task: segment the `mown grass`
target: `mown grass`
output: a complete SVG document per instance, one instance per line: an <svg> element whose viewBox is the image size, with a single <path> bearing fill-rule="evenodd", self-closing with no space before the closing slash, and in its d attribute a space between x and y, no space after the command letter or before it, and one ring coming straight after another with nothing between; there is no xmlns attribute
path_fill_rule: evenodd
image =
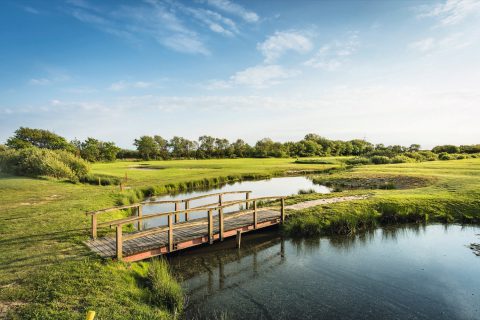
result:
<svg viewBox="0 0 480 320"><path fill-rule="evenodd" d="M160 166L161 170L138 170L131 167L143 162L118 162L106 164L94 164L91 173L124 179L126 172L128 180L125 186L131 188L122 192L117 185L102 186L79 183L75 184L47 179L36 179L0 174L0 310L7 304L16 304L17 308L10 308L8 318L21 319L83 319L88 308L97 311L97 319L160 319L173 317L174 313L169 303L152 303L149 284L145 280L147 268L138 263L126 264L109 261L103 262L86 248L82 242L88 238L89 219L84 215L85 211L108 207L122 203L139 201L145 194L175 191L207 184L212 185L243 178L277 175L299 170L325 170L336 166L330 165L295 164L293 159L235 159L223 160L152 161L147 163L153 166ZM119 211L101 215L100 221L119 217ZM165 291L176 292L175 286L171 285ZM171 284L175 281L170 277Z"/></svg>
<svg viewBox="0 0 480 320"><path fill-rule="evenodd" d="M324 233L334 233L349 234L370 228L379 224L414 222L439 222L480 223L480 161L476 159L459 160L375 166L367 166L357 167L351 170L327 176L322 176L317 180L326 183L330 181L334 184L340 182L348 182L355 181L357 189L339 193L335 193L336 196L368 193L372 195L368 200L331 204L327 206L319 206L290 215L288 220L284 227L286 233L292 235L310 235ZM395 184L395 179L401 179L402 188L390 190L372 189L372 180L374 185L380 176ZM289 203L315 199L323 196L315 195L298 196ZM424 181L427 183L413 183L409 189L405 184L409 179L413 181ZM364 189L357 183L365 180Z"/></svg>

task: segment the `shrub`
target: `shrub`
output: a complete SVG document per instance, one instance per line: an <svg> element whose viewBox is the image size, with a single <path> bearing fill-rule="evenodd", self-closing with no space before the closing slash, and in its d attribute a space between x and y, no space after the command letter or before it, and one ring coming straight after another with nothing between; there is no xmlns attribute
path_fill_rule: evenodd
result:
<svg viewBox="0 0 480 320"><path fill-rule="evenodd" d="M6 172L14 174L35 177L46 176L61 179L67 179L76 182L88 172L88 164L83 160L74 156L68 152L60 150L52 150L33 147L17 150L9 149L0 152L0 170Z"/></svg>
<svg viewBox="0 0 480 320"><path fill-rule="evenodd" d="M315 189L311 188L309 189L302 189L298 191L299 196L300 195L305 194L311 194L316 193Z"/></svg>
<svg viewBox="0 0 480 320"><path fill-rule="evenodd" d="M349 159L344 162L348 165L366 165L371 163L370 159L363 157L358 157L350 159Z"/></svg>
<svg viewBox="0 0 480 320"><path fill-rule="evenodd" d="M388 157L384 156L374 156L371 158L371 162L374 164L387 164L391 163L391 161Z"/></svg>
<svg viewBox="0 0 480 320"><path fill-rule="evenodd" d="M414 162L415 160L415 159L407 157L407 156L402 155L398 155L394 157L389 161L392 163L403 163Z"/></svg>
<svg viewBox="0 0 480 320"><path fill-rule="evenodd" d="M450 154L446 152L441 152L443 153L440 153L438 157L440 161L441 160L450 160L455 159Z"/></svg>

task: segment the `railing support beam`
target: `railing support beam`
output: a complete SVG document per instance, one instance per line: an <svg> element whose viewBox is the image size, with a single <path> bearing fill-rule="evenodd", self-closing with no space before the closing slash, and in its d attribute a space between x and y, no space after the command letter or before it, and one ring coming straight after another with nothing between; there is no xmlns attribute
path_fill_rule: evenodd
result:
<svg viewBox="0 0 480 320"><path fill-rule="evenodd" d="M116 228L116 252L117 260L120 261L122 260L123 256L123 248L122 229L122 225L117 225Z"/></svg>
<svg viewBox="0 0 480 320"><path fill-rule="evenodd" d="M185 208L183 209L188 210L189 208L189 202L188 199L185 203ZM189 221L189 213L187 212L185 212L185 221Z"/></svg>
<svg viewBox="0 0 480 320"><path fill-rule="evenodd" d="M257 203L255 199L253 202L253 219L254 229L257 229Z"/></svg>
<svg viewBox="0 0 480 320"><path fill-rule="evenodd" d="M208 210L208 233L209 243L212 244L213 244L213 217L212 210Z"/></svg>
<svg viewBox="0 0 480 320"><path fill-rule="evenodd" d="M281 198L281 223L284 223L285 219L285 199L283 198Z"/></svg>
<svg viewBox="0 0 480 320"><path fill-rule="evenodd" d="M143 227L142 224L142 218L141 220L143 213L142 207L140 204L137 208L137 216L139 219L137 223L137 230L141 231Z"/></svg>
<svg viewBox="0 0 480 320"><path fill-rule="evenodd" d="M224 239L224 219L223 210L221 207L218 211L219 219L219 233L220 241L223 241Z"/></svg>
<svg viewBox="0 0 480 320"><path fill-rule="evenodd" d="M91 217L91 235L92 239L96 239L97 237L97 216L96 214L92 214Z"/></svg>
<svg viewBox="0 0 480 320"><path fill-rule="evenodd" d="M173 211L179 211L179 203L177 202L175 202L175 210ZM175 223L178 223L179 221L179 214L177 214L179 213L175 214Z"/></svg>
<svg viewBox="0 0 480 320"><path fill-rule="evenodd" d="M168 215L168 242L169 252L172 252L174 248L173 235L173 219L172 215Z"/></svg>

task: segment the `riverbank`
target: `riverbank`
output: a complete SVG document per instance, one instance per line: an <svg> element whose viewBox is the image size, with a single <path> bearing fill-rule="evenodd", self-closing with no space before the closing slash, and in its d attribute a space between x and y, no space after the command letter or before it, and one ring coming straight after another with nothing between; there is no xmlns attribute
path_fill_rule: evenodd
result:
<svg viewBox="0 0 480 320"><path fill-rule="evenodd" d="M367 194L371 195L366 199L355 201L334 203L312 207L290 214L288 220L283 229L285 233L293 236L322 234L320 233L350 234L380 225L411 222L421 223L432 222L474 224L480 223L480 162L477 158L468 160L428 162L409 164L359 166L349 170L329 175L320 176L313 179L319 182L345 191L330 194L330 196ZM313 194L295 197L288 202L293 203L325 197ZM383 188L387 184L389 188Z"/></svg>

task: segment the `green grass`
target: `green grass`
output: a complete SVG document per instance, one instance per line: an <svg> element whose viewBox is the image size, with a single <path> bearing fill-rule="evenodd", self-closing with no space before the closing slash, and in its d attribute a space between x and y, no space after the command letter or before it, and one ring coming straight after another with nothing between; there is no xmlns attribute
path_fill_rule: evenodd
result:
<svg viewBox="0 0 480 320"><path fill-rule="evenodd" d="M292 235L307 235L325 233L335 233L350 234L383 223L424 222L432 221L468 223L480 223L480 161L476 159L381 165L360 166L350 170L327 176L322 176L317 179L325 183L351 183L353 180L358 188L360 181L365 181L365 189L360 188L346 192L335 193L336 197L346 194L372 194L372 197L367 200L321 206L298 212L291 216L284 228L285 233ZM381 186L372 189L372 182L376 183L381 178L395 186L395 179L402 188L394 188L387 190ZM292 203L323 197L319 195L309 195L308 197L298 196L288 202ZM409 181L413 182L410 188L406 185Z"/></svg>
<svg viewBox="0 0 480 320"><path fill-rule="evenodd" d="M0 304L15 302L20 305L17 311L11 309L9 317L40 319L83 319L88 308L97 311L97 319L122 319L129 318L160 319L174 316L168 304L150 304L148 286L143 286L145 269L139 264L125 264L108 261L104 262L89 252L82 242L88 238L89 219L84 215L85 211L103 208L126 202L138 201L146 194L209 184L214 184L246 178L278 175L289 171L306 170L326 170L337 165L295 164L293 159L233 159L223 160L150 161L149 165L164 168L159 170L139 170L131 167L145 162L120 162L93 165L92 174L124 178L127 171L128 181L125 185L131 189L120 192L119 186L113 185L104 186L37 179L0 174ZM111 219L121 214L113 212L101 216L100 221ZM174 285L169 289L174 293Z"/></svg>

